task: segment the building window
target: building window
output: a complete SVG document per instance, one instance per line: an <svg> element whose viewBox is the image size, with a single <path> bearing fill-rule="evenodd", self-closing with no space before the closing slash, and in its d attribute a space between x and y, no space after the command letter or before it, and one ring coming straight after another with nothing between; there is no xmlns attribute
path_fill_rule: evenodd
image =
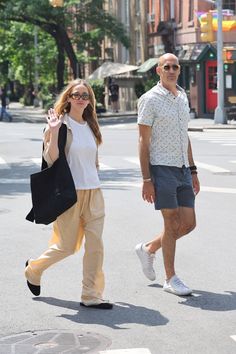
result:
<svg viewBox="0 0 236 354"><path fill-rule="evenodd" d="M139 0L136 0L135 3L135 8L137 17L138 16L140 15L140 4Z"/></svg>
<svg viewBox="0 0 236 354"><path fill-rule="evenodd" d="M189 13L188 20L191 21L193 20L194 16L194 0L189 0Z"/></svg>
<svg viewBox="0 0 236 354"><path fill-rule="evenodd" d="M236 0L223 0L222 5L222 9L227 9L232 11L234 15L236 11Z"/></svg>
<svg viewBox="0 0 236 354"><path fill-rule="evenodd" d="M179 0L179 21L177 22L182 23L182 13L183 7L182 9L183 1L181 0Z"/></svg>
<svg viewBox="0 0 236 354"><path fill-rule="evenodd" d="M140 32L138 31L137 30L135 35L136 39L136 62L139 66L141 63L141 43Z"/></svg>
<svg viewBox="0 0 236 354"><path fill-rule="evenodd" d="M151 0L150 13L153 13L151 14L155 13L155 0Z"/></svg>
<svg viewBox="0 0 236 354"><path fill-rule="evenodd" d="M159 13L159 17L160 21L164 21L164 0L159 0L159 9L160 9Z"/></svg>

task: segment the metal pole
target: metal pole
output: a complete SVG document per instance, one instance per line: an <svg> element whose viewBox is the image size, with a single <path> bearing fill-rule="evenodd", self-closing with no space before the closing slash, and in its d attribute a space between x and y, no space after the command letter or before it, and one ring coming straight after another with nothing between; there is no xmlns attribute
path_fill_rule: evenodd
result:
<svg viewBox="0 0 236 354"><path fill-rule="evenodd" d="M222 23L222 0L217 0L218 25L217 34L217 106L215 110L214 117L214 123L217 124L227 124L227 121L224 106L224 92L225 86L224 82L223 57L223 44Z"/></svg>
<svg viewBox="0 0 236 354"><path fill-rule="evenodd" d="M34 103L33 101L34 107L38 107L39 106L38 91L38 84L39 80L38 67L39 62L38 53L38 29L36 25L34 28L34 42L35 60L35 67L34 74L35 72L34 83Z"/></svg>
<svg viewBox="0 0 236 354"><path fill-rule="evenodd" d="M36 25L34 28L34 44L35 56L34 60L35 58L35 73L34 88L37 93L38 91L38 30Z"/></svg>

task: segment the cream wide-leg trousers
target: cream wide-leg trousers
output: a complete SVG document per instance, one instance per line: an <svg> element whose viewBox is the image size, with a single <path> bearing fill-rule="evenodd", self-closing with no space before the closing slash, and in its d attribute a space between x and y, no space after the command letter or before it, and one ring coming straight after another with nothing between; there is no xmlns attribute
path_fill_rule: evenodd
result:
<svg viewBox="0 0 236 354"><path fill-rule="evenodd" d="M25 270L25 275L28 281L35 285L39 285L43 271L55 263L74 253L80 248L82 241L85 235L85 251L83 259L83 270L82 293L81 300L86 303L95 302L102 298L104 287L104 276L102 268L103 262L103 247L102 236L104 221L104 201L101 189L93 189L91 190L78 190L77 195L78 199L75 205L59 216L53 224L53 233L49 248L37 259L30 259Z"/></svg>

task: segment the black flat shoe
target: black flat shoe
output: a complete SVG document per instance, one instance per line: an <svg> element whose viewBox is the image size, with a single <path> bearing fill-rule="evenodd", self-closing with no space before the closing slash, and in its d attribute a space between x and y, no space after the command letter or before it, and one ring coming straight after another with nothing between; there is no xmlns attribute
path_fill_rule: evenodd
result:
<svg viewBox="0 0 236 354"><path fill-rule="evenodd" d="M33 295L37 296L41 295L40 294L41 287L39 285L35 285L31 284L27 279L27 285L30 290L31 291ZM26 268L28 265L28 261L27 259L25 266Z"/></svg>
<svg viewBox="0 0 236 354"><path fill-rule="evenodd" d="M109 310L113 308L113 304L108 302L102 302L98 304L87 305L82 302L80 302L80 306L86 307L87 308L91 308L100 309Z"/></svg>

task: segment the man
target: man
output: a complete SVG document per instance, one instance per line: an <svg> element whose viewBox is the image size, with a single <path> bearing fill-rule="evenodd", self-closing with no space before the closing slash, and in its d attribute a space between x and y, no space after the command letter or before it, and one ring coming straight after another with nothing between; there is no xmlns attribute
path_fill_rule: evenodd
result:
<svg viewBox="0 0 236 354"><path fill-rule="evenodd" d="M160 79L156 86L141 96L138 106L139 141L139 153L142 176L143 176L142 196L145 201L155 204L155 209L161 211L164 222L164 230L155 238L146 244L141 243L136 246L136 252L140 260L144 274L148 279L153 281L156 277L153 263L156 251L162 248L166 278L163 289L177 295L190 295L193 291L176 275L174 262L176 246L176 240L187 234L196 227L194 204L195 196L201 189L197 175L197 168L194 163L190 141L188 135L189 106L186 94L182 88L176 84L180 73L180 68L177 57L169 52L160 57L156 71Z"/></svg>
<svg viewBox="0 0 236 354"><path fill-rule="evenodd" d="M6 108L8 104L8 99L5 88L4 87L1 91L1 106L2 106L1 108L0 121L2 121L4 117L4 114L10 122L11 120L12 122L12 116L8 113Z"/></svg>
<svg viewBox="0 0 236 354"><path fill-rule="evenodd" d="M113 112L115 112L117 113L119 109L119 86L114 79L111 79L111 81L108 88L109 88L110 98L112 108Z"/></svg>

